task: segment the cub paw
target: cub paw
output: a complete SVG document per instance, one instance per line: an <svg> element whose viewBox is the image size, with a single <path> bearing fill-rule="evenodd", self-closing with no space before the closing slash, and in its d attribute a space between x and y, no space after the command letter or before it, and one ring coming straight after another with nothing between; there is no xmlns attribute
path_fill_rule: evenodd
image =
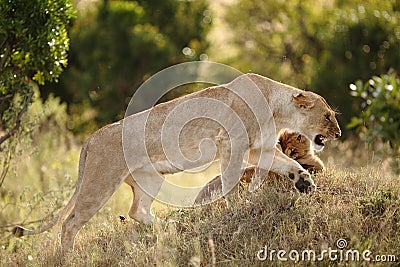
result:
<svg viewBox="0 0 400 267"><path fill-rule="evenodd" d="M297 174L295 173L290 173L288 178L292 179L297 190L302 193L312 193L316 191L316 186L313 181L310 174L307 171L299 170Z"/></svg>

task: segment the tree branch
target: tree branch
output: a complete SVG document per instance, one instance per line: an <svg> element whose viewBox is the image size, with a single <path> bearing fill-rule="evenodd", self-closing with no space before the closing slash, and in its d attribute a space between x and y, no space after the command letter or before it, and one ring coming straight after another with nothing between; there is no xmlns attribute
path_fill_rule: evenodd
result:
<svg viewBox="0 0 400 267"><path fill-rule="evenodd" d="M9 99L13 97L13 94L10 94L0 97L0 101L4 101Z"/></svg>
<svg viewBox="0 0 400 267"><path fill-rule="evenodd" d="M44 218L36 220L30 221L26 221L27 219L26 218L21 222L16 224L12 224L0 225L0 229L7 228L9 228L19 226L25 226L38 223L42 223L54 217L54 214L63 207L61 206L52 209L52 211L48 213L47 214ZM45 197L48 195L60 193L62 193L66 191L63 189L61 190L52 190L45 192L44 192L42 196ZM35 204L31 209L26 217L30 217L31 213L39 208L41 208L40 204L42 203L40 202L35 202ZM0 211L1 212L9 205L17 206L17 204L13 203L7 203Z"/></svg>
<svg viewBox="0 0 400 267"><path fill-rule="evenodd" d="M0 176L0 188L1 188L4 182L10 166L9 163L11 156L11 150L9 150L6 157L3 162L3 167L2 172Z"/></svg>
<svg viewBox="0 0 400 267"><path fill-rule="evenodd" d="M0 47L0 51L2 51L5 47L10 38L10 35L8 35L4 40L1 45Z"/></svg>
<svg viewBox="0 0 400 267"><path fill-rule="evenodd" d="M13 128L7 133L4 136L0 137L0 145L5 141L15 134L19 127L20 127L22 115L26 112L28 105L31 101L32 98L34 94L34 89L32 89L28 97L21 110L18 114L17 116L17 120Z"/></svg>
<svg viewBox="0 0 400 267"><path fill-rule="evenodd" d="M9 35L6 40L2 43L1 48L1 53L5 47L6 45L7 47L6 51L5 53L1 59L0 66L0 73L2 73L3 72L7 62L8 58L11 56L14 44L15 44L15 39L13 35Z"/></svg>

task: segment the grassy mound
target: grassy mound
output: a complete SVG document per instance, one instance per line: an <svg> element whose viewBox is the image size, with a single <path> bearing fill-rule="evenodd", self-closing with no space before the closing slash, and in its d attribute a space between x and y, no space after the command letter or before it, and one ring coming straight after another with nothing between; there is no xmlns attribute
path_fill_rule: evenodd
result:
<svg viewBox="0 0 400 267"><path fill-rule="evenodd" d="M372 263L363 259L363 252L367 251L367 257L372 261L380 260L392 261L396 255L397 262L380 262L384 267L399 264L400 254L400 211L399 178L385 175L376 168L362 168L342 170L328 168L326 172L314 177L319 190L313 195L300 194L293 189L289 179L282 178L266 181L262 187L253 194L243 190L231 199L232 204L228 209L223 199L212 204L194 209L179 209L171 207L166 207L156 212L164 221L158 222L151 226L143 226L130 219L120 221L118 213L108 206L95 216L78 234L75 253L67 254L62 260L59 251L59 227L41 235L18 239L11 237L3 238L0 250L0 266L42 265L95 266L148 266L152 265L173 266L243 266L272 265L288 264L292 266L297 259L299 265L328 266L333 264L359 266Z"/></svg>

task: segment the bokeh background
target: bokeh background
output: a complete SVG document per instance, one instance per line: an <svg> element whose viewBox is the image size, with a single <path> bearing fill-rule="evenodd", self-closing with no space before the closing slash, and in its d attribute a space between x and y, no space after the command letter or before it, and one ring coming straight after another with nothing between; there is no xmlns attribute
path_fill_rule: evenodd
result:
<svg viewBox="0 0 400 267"><path fill-rule="evenodd" d="M399 173L400 114L400 0L350 0L154 0L119 1L109 0L16 0L10 1L0 0L0 225L6 226L17 222L28 226L45 217L50 218L72 192L75 184L80 146L92 132L109 123L122 119L130 99L138 87L147 79L160 70L178 63L201 60L219 62L232 66L245 73L254 72L293 86L319 93L338 111L338 119L344 134L341 140L331 144L321 156L329 166L358 168L379 161L382 172ZM179 87L161 98L161 102L201 89L204 84ZM129 203L131 197L129 192L119 197L119 202ZM208 173L203 180L211 178Z"/></svg>

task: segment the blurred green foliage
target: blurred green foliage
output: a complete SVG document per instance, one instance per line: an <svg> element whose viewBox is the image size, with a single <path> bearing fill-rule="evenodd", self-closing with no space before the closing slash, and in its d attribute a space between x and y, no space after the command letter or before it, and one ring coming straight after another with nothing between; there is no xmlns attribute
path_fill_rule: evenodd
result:
<svg viewBox="0 0 400 267"><path fill-rule="evenodd" d="M60 83L51 85L44 89L43 93L54 92L69 104L69 113L72 115L67 127L76 133L91 132L103 125L123 118L128 103L135 90L149 77L164 68L177 63L193 60L198 60L207 48L206 35L210 26L209 13L205 0L193 1L180 1L172 0L158 1L154 0L142 1L100 1L97 9L81 14L71 32L71 49L69 57L69 66L60 78Z"/></svg>
<svg viewBox="0 0 400 267"><path fill-rule="evenodd" d="M361 3L349 9L341 10L336 12L336 22L334 26L334 34L329 42L327 51L320 60L320 65L315 74L315 80L314 78L310 87L315 88L330 100L332 104L338 106L343 118L343 123L348 123L351 118L361 112L355 100L348 96L348 85L358 79L367 80L372 76L387 73L390 68L400 70L400 1L388 1L378 2L374 1L370 3Z"/></svg>
<svg viewBox="0 0 400 267"><path fill-rule="evenodd" d="M363 139L376 148L381 148L376 151L388 153L392 156L394 164L399 156L400 140L400 79L393 70L388 73L380 76L374 76L366 82L359 80L350 85L351 95L361 100L360 106L361 112L355 117L353 117L348 127L356 129ZM382 147L384 143L389 144L389 148Z"/></svg>
<svg viewBox="0 0 400 267"><path fill-rule="evenodd" d="M35 95L31 105L24 116L21 126L25 132L29 133L29 138L20 139L16 148L13 152L13 159L3 185L0 189L0 225L6 225L16 221L23 224L43 218L49 219L55 216L55 212L65 204L64 200L68 198L75 187L80 146L75 144L72 134L67 131L65 126L67 121L66 104L60 103L60 99L50 95L45 101L40 98L39 92L35 88ZM5 159L0 156L0 160Z"/></svg>
<svg viewBox="0 0 400 267"><path fill-rule="evenodd" d="M17 117L32 91L31 80L43 86L39 89L46 99L52 92L67 103L68 117L65 124L75 133L90 133L103 125L122 118L128 103L136 88L154 73L176 63L207 58L209 44L206 37L211 26L212 16L207 1L145 0L130 1L104 0L95 1L94 8L82 10L72 27L74 12L69 0L4 1L0 1L0 39L1 43L0 88L1 134L6 132L16 123ZM228 6L225 19L234 34L232 42L227 45L237 47L237 56L226 63L245 72L256 72L282 82L319 92L342 113L340 121L343 127L360 112L359 102L348 95L348 84L358 79L365 80L372 76L387 72L389 68L400 69L400 4L399 0L379 1L370 0L330 1L305 1L239 0ZM164 96L162 102L199 88L185 86ZM70 31L71 45L66 69L69 41L67 33L68 25L72 26ZM2 145L1 149L11 151L6 147L9 143ZM47 83L59 79L59 83ZM33 127L21 127L26 130Z"/></svg>
<svg viewBox="0 0 400 267"><path fill-rule="evenodd" d="M42 85L47 81L51 81L57 78L67 64L67 53L69 46L69 41L67 33L67 27L74 16L74 10L69 0L49 0L45 1L39 0L26 1L20 0L12 1L0 1L0 12L1 68L1 91L2 95L16 91L21 87L20 83L26 84L25 75L28 79L32 79Z"/></svg>
<svg viewBox="0 0 400 267"><path fill-rule="evenodd" d="M383 1L363 0L337 1L310 0L306 1L288 0L284 1L262 0L239 0L228 12L226 19L235 34L233 40L238 48L237 57L232 60L232 65L245 72L251 71L259 73L289 84L318 92L328 99L328 101L342 113L339 119L342 124L346 125L354 115L358 114L359 110L357 105L353 105L353 100L348 93L348 85L358 79L367 79L373 75L385 73L391 68L400 69L400 2L396 0Z"/></svg>
<svg viewBox="0 0 400 267"><path fill-rule="evenodd" d="M21 125L22 117L33 98L35 83L42 85L46 82L56 80L67 63L67 52L69 48L69 39L67 33L67 29L74 17L75 12L69 0L14 0L10 1L2 0L0 4L0 111L1 115L0 122L0 150L2 154L0 161L1 168L0 177L0 186L1 186L10 167L9 163L14 153L18 143L30 134L32 128Z"/></svg>

